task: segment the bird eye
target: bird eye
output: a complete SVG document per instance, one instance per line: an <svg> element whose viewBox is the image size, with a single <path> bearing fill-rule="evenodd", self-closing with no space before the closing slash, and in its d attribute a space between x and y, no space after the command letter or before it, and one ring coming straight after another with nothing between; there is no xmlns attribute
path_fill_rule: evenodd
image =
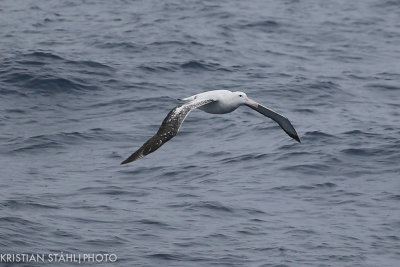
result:
<svg viewBox="0 0 400 267"><path fill-rule="evenodd" d="M242 95L239 95L239 97L242 97Z"/></svg>

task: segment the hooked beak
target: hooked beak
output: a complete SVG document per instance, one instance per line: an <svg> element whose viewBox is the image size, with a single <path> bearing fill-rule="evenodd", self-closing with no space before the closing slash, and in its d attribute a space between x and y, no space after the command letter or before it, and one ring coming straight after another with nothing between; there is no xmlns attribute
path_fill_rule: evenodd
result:
<svg viewBox="0 0 400 267"><path fill-rule="evenodd" d="M247 97L246 96L245 103L245 104L253 108L257 109L259 104L251 99Z"/></svg>

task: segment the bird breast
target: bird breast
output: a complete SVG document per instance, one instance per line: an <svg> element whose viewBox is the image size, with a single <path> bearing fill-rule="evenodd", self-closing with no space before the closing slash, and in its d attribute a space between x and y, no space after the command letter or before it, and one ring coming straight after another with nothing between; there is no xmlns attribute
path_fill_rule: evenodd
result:
<svg viewBox="0 0 400 267"><path fill-rule="evenodd" d="M239 107L237 105L233 105L229 103L225 103L221 101L216 101L205 105L201 107L199 107L199 109L205 112L213 114L222 114L229 113L233 111Z"/></svg>

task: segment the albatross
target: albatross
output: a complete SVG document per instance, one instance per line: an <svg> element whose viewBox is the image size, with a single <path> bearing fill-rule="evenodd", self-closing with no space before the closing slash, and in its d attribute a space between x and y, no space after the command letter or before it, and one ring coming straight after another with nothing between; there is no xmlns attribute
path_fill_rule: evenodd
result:
<svg viewBox="0 0 400 267"><path fill-rule="evenodd" d="M177 134L184 120L191 111L197 108L208 113L217 114L224 114L229 113L235 110L240 106L245 105L273 120L278 123L281 128L292 138L296 140L300 143L300 139L295 129L291 123L286 117L248 98L244 92L232 92L228 90L214 90L201 93L185 98L177 100L185 102L182 104L177 106L170 111L163 121L157 133L147 141L135 152L120 164L129 163L142 158L147 155L155 151Z"/></svg>

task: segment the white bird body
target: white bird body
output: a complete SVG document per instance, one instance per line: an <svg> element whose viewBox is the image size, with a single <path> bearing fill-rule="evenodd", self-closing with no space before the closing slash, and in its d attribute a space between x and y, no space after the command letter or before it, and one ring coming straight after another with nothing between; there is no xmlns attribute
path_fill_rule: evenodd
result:
<svg viewBox="0 0 400 267"><path fill-rule="evenodd" d="M185 103L176 107L170 111L162 123L157 133L121 164L125 164L139 159L153 152L175 136L179 130L181 125L191 110L198 108L208 113L217 114L223 114L232 112L240 106L245 105L268 117L277 122L284 131L291 137L300 142L300 140L295 129L287 118L272 110L267 108L248 98L246 94L242 92L232 92L228 90L215 90L201 93L180 100L185 102Z"/></svg>
<svg viewBox="0 0 400 267"><path fill-rule="evenodd" d="M214 91L209 91L198 94L182 99L183 101L188 102L196 100L203 100L210 99L215 100L210 103L203 106L199 107L199 109L205 112L215 114L224 114L229 113L237 109L241 105L245 103L237 98L238 93L245 97L246 95L241 92L232 92L228 90L212 90Z"/></svg>

